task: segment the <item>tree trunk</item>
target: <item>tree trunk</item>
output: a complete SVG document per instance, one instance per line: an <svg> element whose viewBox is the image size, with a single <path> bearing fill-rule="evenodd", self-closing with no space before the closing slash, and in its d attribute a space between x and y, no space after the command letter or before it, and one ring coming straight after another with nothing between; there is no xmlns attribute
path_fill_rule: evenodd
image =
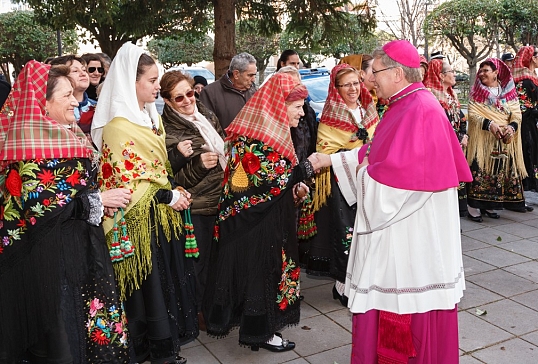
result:
<svg viewBox="0 0 538 364"><path fill-rule="evenodd" d="M215 33L213 55L215 74L216 79L220 78L227 71L232 58L236 55L235 36L235 0L213 0L214 10L214 35Z"/></svg>

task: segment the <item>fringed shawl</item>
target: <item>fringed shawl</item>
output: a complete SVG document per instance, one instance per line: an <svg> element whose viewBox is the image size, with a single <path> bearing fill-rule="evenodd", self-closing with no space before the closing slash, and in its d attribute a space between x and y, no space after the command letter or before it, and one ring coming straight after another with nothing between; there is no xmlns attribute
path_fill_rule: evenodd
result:
<svg viewBox="0 0 538 364"><path fill-rule="evenodd" d="M350 65L343 63L333 68L329 85L328 96L324 106L318 129L317 142L317 151L326 154L332 154L342 150L350 150L359 147L363 144L363 140L358 140L354 137L360 126L364 128L368 131L368 135L372 136L379 120L375 104L370 93L362 83L360 85L359 107L362 107L365 111L363 118L359 126L352 113L338 92L336 85L336 75L341 69L350 67ZM330 168L323 168L321 172L316 175L316 187L313 198L314 211L318 211L326 202L331 190L330 175Z"/></svg>
<svg viewBox="0 0 538 364"><path fill-rule="evenodd" d="M154 226L156 222L162 225L166 238L170 240L172 234L180 235L183 226L180 214L167 205L158 203L154 197L158 189L171 189L168 179L167 162L167 153L165 145L165 134L161 126L160 135L155 134L151 129L133 123L123 118L115 118L104 126L103 131L102 159L99 174L99 181L102 189L106 190L114 188L129 188L132 192L132 199L125 212L125 218L127 225L127 232L135 249L135 255L113 263L121 299L125 298L132 291L139 288L141 283L152 270L150 243L152 233L158 234L158 230ZM115 218L105 218L103 225L110 249L114 234L113 227ZM157 215L152 218L149 214L151 210Z"/></svg>
<svg viewBox="0 0 538 364"><path fill-rule="evenodd" d="M467 147L467 160L470 165L475 158L480 169L484 170L489 174L494 173L495 160L491 156L492 151L497 150L500 146L508 155L510 163L505 163L504 167L505 171L513 170L517 175L523 178L527 176L523 158L521 143L520 128L514 134L512 142L508 144L504 144L490 132L482 129L484 119L493 120L497 125L505 126L510 123L515 122L520 126L522 117L518 100L512 100L504 103L503 110L490 105L471 101L469 104L469 112L468 135L471 142Z"/></svg>

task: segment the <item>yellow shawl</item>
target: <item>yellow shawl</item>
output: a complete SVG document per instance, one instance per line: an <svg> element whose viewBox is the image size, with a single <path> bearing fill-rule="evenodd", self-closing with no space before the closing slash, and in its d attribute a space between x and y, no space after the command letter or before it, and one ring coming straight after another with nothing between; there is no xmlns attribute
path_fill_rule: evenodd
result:
<svg viewBox="0 0 538 364"><path fill-rule="evenodd" d="M504 163L505 172L512 170L516 176L524 178L527 176L523 158L521 143L521 121L522 117L518 100L517 99L503 103L504 109L500 110L494 106L470 101L468 110L469 120L468 127L469 143L467 147L467 160L470 165L475 158L477 161L479 168L485 171L489 174L494 174L494 164L495 160L491 157L491 153L501 142L503 150L508 154L510 163ZM482 129L484 119L489 119L501 126L505 126L513 122L517 123L518 127L511 143L505 145L495 137L491 132Z"/></svg>
<svg viewBox="0 0 538 364"><path fill-rule="evenodd" d="M316 150L317 152L325 154L333 154L341 150L349 150L363 146L363 140L350 141L351 137L354 133L335 128L322 123L320 123L318 127L318 132ZM326 202L331 190L330 175L330 168L324 168L316 175L315 180L316 187L313 193L313 212L319 211L319 210ZM367 130L369 135L373 135L374 132L377 125L377 122Z"/></svg>
<svg viewBox="0 0 538 364"><path fill-rule="evenodd" d="M167 171L168 163L167 152L165 144L165 134L161 124L160 135L155 134L151 129L132 123L123 117L116 117L103 127L103 140L101 164L99 174L99 179L102 190L122 187L130 189L132 193L132 199L125 212L125 218L128 234L135 249L135 255L113 263L121 299L123 300L134 290L140 288L141 283L152 270L150 241L152 233L158 234L157 224L161 225L167 240L171 239L173 233L177 236L181 235L182 225L181 216L168 205L159 203L154 198L156 192L160 189L171 189ZM109 249L113 240L114 218L106 218L103 223ZM155 211L155 216L151 217L149 211Z"/></svg>

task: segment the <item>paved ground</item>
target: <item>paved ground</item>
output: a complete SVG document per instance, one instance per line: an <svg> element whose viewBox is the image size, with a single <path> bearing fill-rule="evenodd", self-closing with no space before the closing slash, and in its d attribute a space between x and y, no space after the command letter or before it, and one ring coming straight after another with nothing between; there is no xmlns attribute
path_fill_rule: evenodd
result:
<svg viewBox="0 0 538 364"><path fill-rule="evenodd" d="M534 205L535 211L531 213L500 212L502 218L495 220L485 217L483 223L476 223L462 218L462 242L467 283L467 290L459 306L460 364L490 363L533 364L538 363L538 194L534 193L527 196L527 201ZM332 299L331 291L333 282L327 279L316 279L303 277L302 288L305 299L302 305L300 326L283 330L284 336L296 342L296 349L282 354L275 354L261 349L257 352L238 346L236 329L228 338L217 340L209 337L204 333L193 343L184 347L182 352L190 364L274 364L278 363L299 364L348 364L351 350L351 314L336 301ZM477 309L488 312L480 316L477 315Z"/></svg>

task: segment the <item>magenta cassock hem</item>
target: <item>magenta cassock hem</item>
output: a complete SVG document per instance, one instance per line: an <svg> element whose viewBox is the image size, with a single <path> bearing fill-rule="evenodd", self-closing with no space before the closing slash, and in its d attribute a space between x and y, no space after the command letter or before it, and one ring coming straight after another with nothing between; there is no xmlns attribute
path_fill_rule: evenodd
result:
<svg viewBox="0 0 538 364"><path fill-rule="evenodd" d="M413 342L417 356L409 359L408 364L455 364L459 362L458 329L457 304L453 310L438 310L421 313L412 314L411 323L411 329L413 337ZM351 364L377 364L378 360L377 354L379 310L370 310L365 313L353 314Z"/></svg>

